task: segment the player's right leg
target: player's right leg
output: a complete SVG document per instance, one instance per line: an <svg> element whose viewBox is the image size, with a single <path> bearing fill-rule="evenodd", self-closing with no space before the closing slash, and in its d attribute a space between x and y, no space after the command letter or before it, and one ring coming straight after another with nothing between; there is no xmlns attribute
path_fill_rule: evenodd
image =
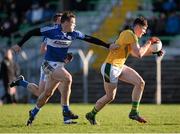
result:
<svg viewBox="0 0 180 134"><path fill-rule="evenodd" d="M104 82L104 87L106 94L104 96L97 100L97 101L94 107L91 111L86 114L86 119L91 123L89 124L96 125L97 123L97 122L95 118L96 114L107 104L114 100L116 94L117 88L117 84L115 84Z"/></svg>
<svg viewBox="0 0 180 134"><path fill-rule="evenodd" d="M39 111L40 111L41 107L42 107L46 104L49 99L53 94L57 87L59 83L58 81L53 79L52 77L52 73L47 80L46 83L44 91L42 92L38 98L37 103L36 101L36 106L31 110L29 112L29 118L27 122L27 126L31 125Z"/></svg>
<svg viewBox="0 0 180 134"><path fill-rule="evenodd" d="M97 123L95 117L98 112L107 104L114 100L116 94L117 88L117 86L118 78L121 72L122 71L118 69L109 64L103 64L101 68L101 72L103 76L104 82L104 87L106 94L97 101L94 108L93 107L92 111L86 114L86 118L92 125L96 125Z"/></svg>
<svg viewBox="0 0 180 134"><path fill-rule="evenodd" d="M36 92L31 91L32 93L38 97L40 96L40 95L45 89L46 80L47 80L45 77L44 72L42 76L42 70L41 72L39 84L39 86L35 85L32 84L30 88L29 86L29 89L34 89L32 88L36 89L35 88L37 89ZM27 125L31 125L35 117L35 115L32 115L32 110L30 110L29 113L29 118L27 122ZM35 111L37 112L39 111L39 108L37 107L35 107ZM33 113L36 114L35 112Z"/></svg>
<svg viewBox="0 0 180 134"><path fill-rule="evenodd" d="M39 83L39 95L44 91L46 83L46 81L42 80L40 80Z"/></svg>
<svg viewBox="0 0 180 134"><path fill-rule="evenodd" d="M40 71L40 75L39 86L39 92L40 94L44 91L46 82L47 80L47 75L45 74L43 69L41 65Z"/></svg>

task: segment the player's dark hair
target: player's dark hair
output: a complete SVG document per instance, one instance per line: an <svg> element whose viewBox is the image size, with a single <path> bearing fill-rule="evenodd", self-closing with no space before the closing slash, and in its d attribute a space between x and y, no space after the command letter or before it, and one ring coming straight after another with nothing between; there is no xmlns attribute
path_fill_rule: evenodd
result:
<svg viewBox="0 0 180 134"><path fill-rule="evenodd" d="M60 12L56 13L53 17L53 21L56 22L58 18L58 17L62 17L62 13L58 13Z"/></svg>
<svg viewBox="0 0 180 134"><path fill-rule="evenodd" d="M71 18L76 18L76 17L73 12L69 11L64 11L66 12L63 12L61 19L61 23L64 23L66 21L70 21Z"/></svg>
<svg viewBox="0 0 180 134"><path fill-rule="evenodd" d="M133 27L137 25L144 26L148 27L146 26L148 26L147 21L144 17L139 17L135 19L133 23Z"/></svg>

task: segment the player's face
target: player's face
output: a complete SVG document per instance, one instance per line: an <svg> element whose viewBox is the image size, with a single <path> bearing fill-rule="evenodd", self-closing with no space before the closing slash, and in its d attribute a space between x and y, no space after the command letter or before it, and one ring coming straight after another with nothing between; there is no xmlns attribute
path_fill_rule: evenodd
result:
<svg viewBox="0 0 180 134"><path fill-rule="evenodd" d="M58 17L55 23L57 24L61 24L61 17Z"/></svg>
<svg viewBox="0 0 180 134"><path fill-rule="evenodd" d="M141 38L146 32L147 28L148 27L144 26L137 25L136 28L136 33L137 37Z"/></svg>
<svg viewBox="0 0 180 134"><path fill-rule="evenodd" d="M67 26L66 24L67 28L66 26L67 30L66 28L67 32L73 32L75 28L76 24L76 22L75 18L71 18L70 21L67 21Z"/></svg>

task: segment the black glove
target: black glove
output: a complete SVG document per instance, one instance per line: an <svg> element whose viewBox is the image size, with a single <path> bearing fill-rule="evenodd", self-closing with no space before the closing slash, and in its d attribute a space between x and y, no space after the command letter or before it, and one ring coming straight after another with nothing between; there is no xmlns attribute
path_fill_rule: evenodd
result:
<svg viewBox="0 0 180 134"><path fill-rule="evenodd" d="M161 56L162 56L164 52L161 50L157 52L153 52L153 54L155 54L160 57Z"/></svg>
<svg viewBox="0 0 180 134"><path fill-rule="evenodd" d="M73 59L73 54L72 53L68 53L66 59L64 61L66 64L72 61Z"/></svg>

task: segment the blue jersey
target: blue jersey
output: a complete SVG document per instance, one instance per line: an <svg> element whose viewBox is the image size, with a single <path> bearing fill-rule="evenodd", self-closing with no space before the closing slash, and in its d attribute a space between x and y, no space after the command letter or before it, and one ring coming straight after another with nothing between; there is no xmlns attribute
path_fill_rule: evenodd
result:
<svg viewBox="0 0 180 134"><path fill-rule="evenodd" d="M78 39L82 39L82 41L85 37L85 35L79 31L75 31L66 33L63 32L61 26L59 25L53 25L55 26L50 26L44 27L40 29L41 34L46 38L47 50L45 56L45 60L57 62L63 62L67 55L68 49L70 46L72 42L72 40Z"/></svg>

